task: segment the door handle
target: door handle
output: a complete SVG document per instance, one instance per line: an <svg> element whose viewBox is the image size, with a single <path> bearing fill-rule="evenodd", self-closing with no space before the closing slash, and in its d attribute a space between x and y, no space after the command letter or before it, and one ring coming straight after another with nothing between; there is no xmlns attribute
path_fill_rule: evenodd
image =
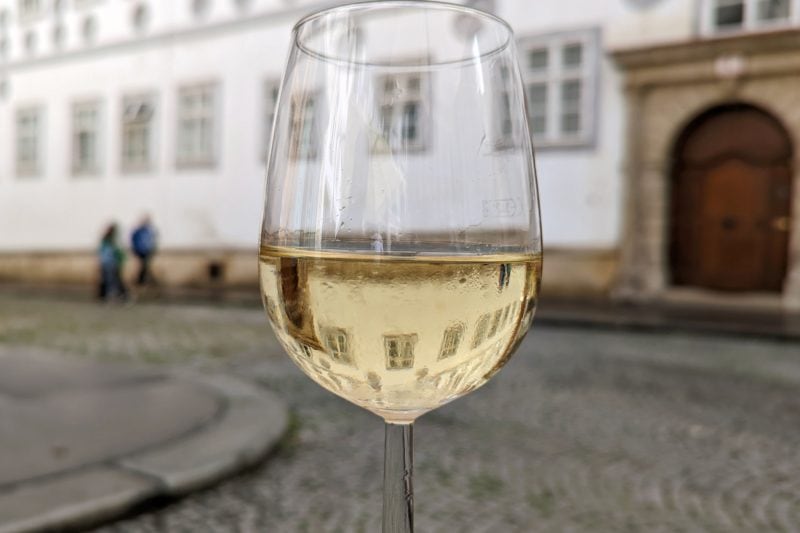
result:
<svg viewBox="0 0 800 533"><path fill-rule="evenodd" d="M783 216L779 217L776 217L771 220L771 226L773 230L783 232L788 232L790 224L790 218L787 216Z"/></svg>

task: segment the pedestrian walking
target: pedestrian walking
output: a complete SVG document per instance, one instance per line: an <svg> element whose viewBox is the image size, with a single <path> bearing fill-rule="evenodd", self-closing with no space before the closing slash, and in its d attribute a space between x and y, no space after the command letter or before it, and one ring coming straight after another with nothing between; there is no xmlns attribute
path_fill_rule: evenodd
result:
<svg viewBox="0 0 800 533"><path fill-rule="evenodd" d="M139 260L139 271L136 280L136 285L140 287L147 285L155 285L156 281L152 274L151 268L151 264L156 251L157 236L151 220L149 216L145 216L140 223L134 230L131 235L131 248Z"/></svg>
<svg viewBox="0 0 800 533"><path fill-rule="evenodd" d="M116 223L112 223L107 228L102 237L98 250L98 254L100 270L100 281L98 295L101 299L107 301L117 296L122 300L127 300L128 294L127 289L121 277L121 272L125 259L125 253L120 247L117 242L118 228Z"/></svg>

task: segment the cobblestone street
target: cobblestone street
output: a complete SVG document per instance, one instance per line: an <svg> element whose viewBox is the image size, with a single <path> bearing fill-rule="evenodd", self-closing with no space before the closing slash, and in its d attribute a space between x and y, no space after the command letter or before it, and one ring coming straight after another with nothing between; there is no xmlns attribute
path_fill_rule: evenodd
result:
<svg viewBox="0 0 800 533"><path fill-rule="evenodd" d="M421 419L416 426L415 489L418 532L765 532L800 531L800 423L800 347L797 343L681 334L633 333L535 326L513 360L485 388ZM129 308L0 296L0 344L59 348L68 357L87 357L214 369L225 368L277 392L292 406L295 427L278 452L260 467L202 492L97 529L93 533L372 532L380 530L383 429L379 419L321 390L282 356L259 309L208 306L138 305Z"/></svg>

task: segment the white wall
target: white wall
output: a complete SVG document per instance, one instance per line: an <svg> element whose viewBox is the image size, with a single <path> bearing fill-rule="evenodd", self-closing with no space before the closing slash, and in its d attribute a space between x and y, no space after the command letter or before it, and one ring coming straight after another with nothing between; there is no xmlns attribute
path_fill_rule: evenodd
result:
<svg viewBox="0 0 800 533"><path fill-rule="evenodd" d="M263 191L262 128L262 83L268 77L280 77L290 30L290 19L244 27L219 28L218 32L179 36L169 41L151 40L106 51L101 45L132 41L125 23L114 29L119 11L107 9L110 5L101 4L97 10L99 25L97 50L88 52L77 43L73 54L64 54L59 61L28 66L18 54L12 54L9 78L10 96L0 104L0 146L0 250L88 249L94 246L104 225L112 219L121 222L126 233L144 212L150 212L161 229L164 247L252 246L257 239ZM177 91L180 86L209 80L219 82L218 160L215 168L191 170L176 169L175 156ZM123 95L142 92L156 93L156 164L148 174L127 174L120 171L120 115ZM102 100L100 172L95 176L73 176L71 172L71 106L74 101L95 98ZM33 178L17 178L14 169L14 110L23 105L42 105L45 125L41 176ZM163 12L154 15L153 35L157 34L155 21L162 17L162 25L176 27L181 18L170 21ZM232 19L236 14L220 10L219 19ZM52 56L45 49L35 57ZM154 8L173 4L152 2ZM33 25L46 27L47 20Z"/></svg>
<svg viewBox="0 0 800 533"><path fill-rule="evenodd" d="M0 103L0 251L93 248L104 223L115 218L128 230L144 211L151 212L162 233L164 247L253 246L256 242L263 197L262 126L262 81L281 74L292 25L306 6L330 3L309 1L293 3L291 9L278 0L254 0L246 15L238 11L232 0L213 0L207 17L197 22L190 12L190 2L150 1L151 27L140 39L130 24L133 3L104 0L85 10L68 9L62 18L67 31L67 46L57 54L51 46L52 14L26 27L38 32L38 51L29 59L21 49L24 32L16 27L15 1L3 0L0 5L11 13L6 35L12 47L4 68L10 93ZM596 144L588 148L546 148L537 152L546 246L570 248L615 248L621 234L624 103L618 75L607 53L607 49L688 38L693 32L694 4L689 0L664 0L644 12L630 7L628 0L497 0L497 14L511 21L519 37L585 28L600 28L603 47L599 77ZM209 80L220 82L220 156L216 168L193 171L175 169L175 98L180 85ZM119 172L120 106L124 93L152 90L158 95L155 132L159 135L155 169L147 175L129 175ZM72 177L70 170L70 118L72 101L88 97L103 98L103 129L102 172L96 177ZM14 176L14 112L20 105L43 104L46 129L42 177L23 180ZM89 48L82 41L79 28L87 12L95 13L99 25L96 43ZM264 16L273 9L283 9L280 15Z"/></svg>

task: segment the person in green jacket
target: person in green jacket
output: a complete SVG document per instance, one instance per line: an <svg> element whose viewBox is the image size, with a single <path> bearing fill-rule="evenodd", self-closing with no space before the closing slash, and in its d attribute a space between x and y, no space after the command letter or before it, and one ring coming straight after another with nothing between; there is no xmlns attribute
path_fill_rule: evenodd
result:
<svg viewBox="0 0 800 533"><path fill-rule="evenodd" d="M125 260L125 253L117 243L118 228L116 223L112 223L107 228L103 234L98 250L98 254L100 270L100 281L98 293L99 298L106 301L112 298L117 297L123 300L127 300L128 292L121 275L122 268Z"/></svg>

